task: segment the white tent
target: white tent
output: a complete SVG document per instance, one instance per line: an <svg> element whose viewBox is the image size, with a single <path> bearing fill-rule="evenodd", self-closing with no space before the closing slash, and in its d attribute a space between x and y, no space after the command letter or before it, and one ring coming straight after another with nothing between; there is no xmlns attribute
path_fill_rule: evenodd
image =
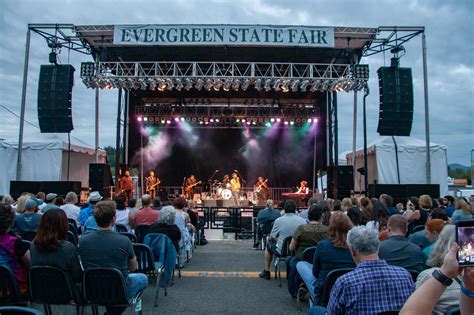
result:
<svg viewBox="0 0 474 315"><path fill-rule="evenodd" d="M375 182L379 184L426 184L426 170L425 166L426 158L426 142L422 140L409 137L382 137L368 145L368 171L369 169L368 183L372 184ZM448 187L446 179L448 177L447 156L447 147L444 145L430 143L431 173L431 184L440 184L440 195L442 196L448 193ZM355 191L363 190L364 184L364 177L356 170L364 166L364 153L363 149L356 150L355 176ZM352 151L346 155L347 165L352 165Z"/></svg>
<svg viewBox="0 0 474 315"><path fill-rule="evenodd" d="M29 181L81 181L83 187L88 187L89 169L89 163L95 163L94 149L76 138L71 137L70 148L69 152L69 143L67 138L67 134L38 134L25 138L23 144L22 167L22 180ZM9 141L0 139L0 173L2 176L0 179L0 194L9 194L10 186L10 181L16 179L16 174L18 150L18 141ZM106 159L106 155L105 151L99 150L99 163L104 163ZM68 176L68 160L69 162L69 179Z"/></svg>

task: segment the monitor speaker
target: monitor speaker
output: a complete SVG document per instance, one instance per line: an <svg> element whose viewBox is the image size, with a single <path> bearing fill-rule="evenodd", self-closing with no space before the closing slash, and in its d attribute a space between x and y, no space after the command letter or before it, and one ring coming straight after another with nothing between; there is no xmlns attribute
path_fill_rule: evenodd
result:
<svg viewBox="0 0 474 315"><path fill-rule="evenodd" d="M328 198L337 199L341 199L351 196L351 192L354 188L353 173L353 167L349 165L347 166L333 165L328 167L327 174L327 188Z"/></svg>
<svg viewBox="0 0 474 315"><path fill-rule="evenodd" d="M377 132L381 135L388 136L409 136L411 132L413 117L414 100L413 95L413 85L411 68L401 68L393 66L389 67L382 67L378 69L380 102L379 117Z"/></svg>
<svg viewBox="0 0 474 315"><path fill-rule="evenodd" d="M110 186L114 186L113 182L109 164L97 163L90 163L89 166L89 187L91 191L98 191L102 197L106 198L110 197Z"/></svg>
<svg viewBox="0 0 474 315"><path fill-rule="evenodd" d="M73 130L72 111L72 90L74 78L74 74L75 68L71 65L41 65L38 91L38 117L40 129L42 133L68 133Z"/></svg>

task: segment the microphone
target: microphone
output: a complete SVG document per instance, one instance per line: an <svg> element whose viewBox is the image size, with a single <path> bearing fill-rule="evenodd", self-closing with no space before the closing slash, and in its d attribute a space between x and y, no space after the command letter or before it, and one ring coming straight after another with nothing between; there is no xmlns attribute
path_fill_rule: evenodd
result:
<svg viewBox="0 0 474 315"><path fill-rule="evenodd" d="M219 172L218 168L217 170L216 168L215 173Z"/></svg>

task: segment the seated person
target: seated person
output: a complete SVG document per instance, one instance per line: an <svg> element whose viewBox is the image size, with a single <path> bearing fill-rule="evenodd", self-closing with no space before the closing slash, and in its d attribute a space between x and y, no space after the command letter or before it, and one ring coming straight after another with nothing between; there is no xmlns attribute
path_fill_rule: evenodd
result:
<svg viewBox="0 0 474 315"><path fill-rule="evenodd" d="M450 224L444 226L437 240L434 244L433 249L427 263L430 268L422 271L419 275L415 284L417 289L418 288L431 278L434 270L439 270L443 263L443 259L447 255L455 240L455 226ZM453 281L440 296L436 304L432 313L437 315L441 315L445 314L448 308L454 305L459 305L459 296L460 286L457 281Z"/></svg>
<svg viewBox="0 0 474 315"><path fill-rule="evenodd" d="M473 217L471 211L471 209L470 204L466 203L468 202L462 198L458 198L455 202L455 210L451 218L451 223L454 224L462 220L471 220Z"/></svg>
<svg viewBox="0 0 474 315"><path fill-rule="evenodd" d="M347 243L352 256L357 266L355 270L339 277L331 291L330 298L327 309L317 306L311 311L315 314L321 314L325 312L327 314L380 314L384 312L401 309L405 302L414 291L414 285L410 273L403 268L395 266L389 265L383 260L379 259L378 252L379 244L378 233L374 229L363 226L358 226L349 231L347 237Z"/></svg>
<svg viewBox="0 0 474 315"><path fill-rule="evenodd" d="M80 226L79 217L80 211L81 209L76 205L78 202L78 197L76 193L74 192L68 192L65 198L65 204L59 207L63 210L64 210L68 219L72 219L76 221L76 226Z"/></svg>
<svg viewBox="0 0 474 315"><path fill-rule="evenodd" d="M17 237L9 233L11 227L15 216L15 214L11 206L0 203L0 265L4 265L10 268L13 273L14 274L19 285L19 289L21 293L26 293L28 288L27 281L27 277L30 260L30 252L27 244Z"/></svg>
<svg viewBox="0 0 474 315"><path fill-rule="evenodd" d="M31 266L39 265L50 266L58 268L66 272L74 282L78 283L82 282L82 268L79 261L77 249L73 244L66 240L69 226L65 212L60 209L54 209L52 208L44 213L35 238L32 243L30 248L31 262Z"/></svg>
<svg viewBox="0 0 474 315"><path fill-rule="evenodd" d="M331 215L328 231L329 239L320 241L316 249L313 260L313 264L304 261L297 264L297 269L299 274L305 283L308 289L315 293L316 298L315 303L320 303L320 299L327 274L335 269L346 268L353 268L355 265L346 242L347 233L353 226L349 218L343 212L339 211Z"/></svg>
<svg viewBox="0 0 474 315"><path fill-rule="evenodd" d="M14 222L14 228L19 232L32 231L36 231L39 225L42 216L39 212L38 206L40 205L40 201L34 197L29 197L26 201L24 206L25 212L21 214L16 215Z"/></svg>
<svg viewBox="0 0 474 315"><path fill-rule="evenodd" d="M296 298L298 289L301 282L296 266L298 262L303 260L304 256L303 254L305 249L312 246L316 246L320 241L328 238L328 228L320 223L323 210L321 205L316 204L311 206L307 216L309 223L298 226L292 238L289 248L290 250L295 252L295 256L288 256L286 260L288 277L288 289L293 298Z"/></svg>
<svg viewBox="0 0 474 315"><path fill-rule="evenodd" d="M432 244L432 243L434 243L427 239L426 234L426 223L425 225L425 229L411 234L408 238L408 240L421 248L422 250ZM429 217L429 219L440 219L443 221L448 221L449 219L448 215L445 213L443 209L437 208L439 209L434 209L431 213Z"/></svg>
<svg viewBox="0 0 474 315"><path fill-rule="evenodd" d="M135 227L139 225L150 225L155 224L158 220L160 213L158 210L154 210L151 206L152 202L151 196L147 194L142 195L142 204L143 208L137 211L134 217L133 218L133 222Z"/></svg>
<svg viewBox="0 0 474 315"><path fill-rule="evenodd" d="M274 255L281 255L284 239L293 235L299 225L306 224L306 220L296 215L296 203L292 200L288 199L284 205L284 215L275 220L264 255L264 270L258 276L267 280L271 279L270 272L270 266Z"/></svg>
<svg viewBox="0 0 474 315"><path fill-rule="evenodd" d="M125 202L126 198L124 194L120 194L115 198L116 208L116 225L121 225L125 227L126 227L128 232L131 232L130 219L130 214L129 210L126 208L126 204Z"/></svg>
<svg viewBox="0 0 474 315"><path fill-rule="evenodd" d="M434 247L434 243L435 243L444 227L444 226L449 222L438 219L429 219L426 224L425 227L426 232L426 237L431 243L431 244L422 250L422 251L425 261L429 259L431 253Z"/></svg>
<svg viewBox="0 0 474 315"><path fill-rule="evenodd" d="M406 219L402 215L394 214L389 219L387 225L388 239L380 243L380 247L378 253L381 259L385 260L388 264L405 268L411 270L421 272L425 267L423 254L420 248L407 240L405 236L407 231L408 223Z"/></svg>
<svg viewBox="0 0 474 315"><path fill-rule="evenodd" d="M79 217L79 222L82 228L84 226L86 222L89 217L93 216L93 212L95 204L99 202L103 198L99 193L98 191L95 191L91 192L88 198L88 204L80 210Z"/></svg>
<svg viewBox="0 0 474 315"><path fill-rule="evenodd" d="M262 237L264 231L262 230L264 229L267 222L271 222L274 221L281 216L280 211L277 209L273 208L273 200L267 200L266 203L266 208L263 209L258 212L257 219L257 235L256 244L254 244L254 248L257 249L259 248L259 244Z"/></svg>
<svg viewBox="0 0 474 315"><path fill-rule="evenodd" d="M122 272L126 285L129 299L146 289L148 285L148 280L147 276L141 273L129 273L137 269L137 263L132 244L129 238L113 231L113 226L116 220L115 213L115 203L112 201L101 201L95 205L93 215L98 225L98 230L82 236L79 242L79 252L84 269L85 270L92 267L101 267L116 268ZM114 311L107 307L107 311Z"/></svg>
<svg viewBox="0 0 474 315"><path fill-rule="evenodd" d="M148 233L158 233L166 235L170 238L174 245L178 254L179 252L179 242L181 239L181 232L176 223L176 210L171 206L166 206L161 208L160 215L157 223L153 224L148 231Z"/></svg>

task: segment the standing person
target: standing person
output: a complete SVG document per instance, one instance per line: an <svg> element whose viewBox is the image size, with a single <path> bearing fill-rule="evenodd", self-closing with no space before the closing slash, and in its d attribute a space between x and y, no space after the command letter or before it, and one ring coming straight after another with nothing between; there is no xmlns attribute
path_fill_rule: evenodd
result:
<svg viewBox="0 0 474 315"><path fill-rule="evenodd" d="M77 249L73 244L66 240L68 231L68 221L65 212L60 209L49 209L43 216L35 238L32 243L30 248L31 262L31 266L39 265L50 266L58 268L67 273L74 282L78 283L82 282L82 268L80 264Z"/></svg>
<svg viewBox="0 0 474 315"><path fill-rule="evenodd" d="M150 195L153 199L156 195L156 191L158 190L158 188L157 186L161 183L159 179L156 176L155 178L155 174L153 170L150 170L149 175L150 176L146 177L146 193Z"/></svg>
<svg viewBox="0 0 474 315"><path fill-rule="evenodd" d="M30 254L28 245L19 238L9 233L15 216L15 214L11 207L11 206L0 203L0 265L8 266L13 273L19 285L19 289L21 293L27 293L27 275L30 262Z"/></svg>
<svg viewBox="0 0 474 315"><path fill-rule="evenodd" d="M194 175L192 175L186 179L185 184L185 196L187 200L193 200L194 192L194 188L198 183Z"/></svg>
<svg viewBox="0 0 474 315"><path fill-rule="evenodd" d="M231 189L233 198L235 205L239 206L240 204L240 195L241 185L240 180L236 172L235 172L233 173L232 174L232 178L230 181Z"/></svg>
<svg viewBox="0 0 474 315"><path fill-rule="evenodd" d="M145 289L148 285L148 280L146 275L139 273L132 273L137 267L137 262L131 241L127 237L113 231L113 226L116 220L115 211L115 203L112 201L103 201L96 204L93 214L99 229L86 235L82 236L79 242L79 252L84 269L95 267L100 267L115 268L121 271L125 281L127 293L129 299ZM116 313L118 311L107 308L108 312Z"/></svg>
<svg viewBox="0 0 474 315"><path fill-rule="evenodd" d="M32 231L36 231L40 223L42 215L38 213L38 208L40 201L34 197L30 197L30 198L26 200L24 208L25 212L21 214L16 215L14 219L14 228L20 232Z"/></svg>
<svg viewBox="0 0 474 315"><path fill-rule="evenodd" d="M68 192L65 199L65 204L60 207L66 214L67 218L75 220L77 226L80 226L79 217L80 211L81 209L76 205L78 201L78 197L76 193L74 192Z"/></svg>
<svg viewBox="0 0 474 315"><path fill-rule="evenodd" d="M268 180L266 180L262 177L258 177L258 181L254 186L254 192L256 196L257 205L263 205L269 196L270 189L267 183Z"/></svg>
<svg viewBox="0 0 474 315"><path fill-rule="evenodd" d="M121 188L126 197L126 200L132 199L133 198L134 188L133 180L130 176L130 175L129 171L125 171L124 175L121 179L120 184L121 182Z"/></svg>
<svg viewBox="0 0 474 315"><path fill-rule="evenodd" d="M456 209L453 213L451 217L451 224L455 224L459 221L464 220L468 220L472 219L472 215L471 211L470 206L463 198L458 198L455 202L455 209Z"/></svg>

